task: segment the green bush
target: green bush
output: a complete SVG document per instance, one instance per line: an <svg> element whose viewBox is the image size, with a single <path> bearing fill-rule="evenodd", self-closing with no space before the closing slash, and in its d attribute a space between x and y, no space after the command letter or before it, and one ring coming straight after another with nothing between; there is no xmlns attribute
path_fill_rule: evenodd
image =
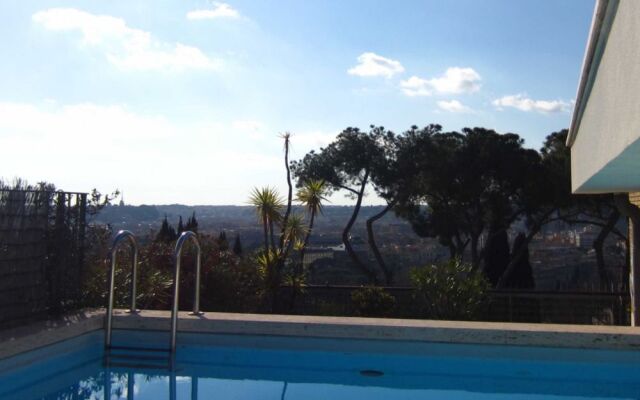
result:
<svg viewBox="0 0 640 400"><path fill-rule="evenodd" d="M360 316L369 317L387 317L391 315L395 309L396 301L395 297L388 293L384 288L373 286L368 286L352 291L351 298L356 314Z"/></svg>
<svg viewBox="0 0 640 400"><path fill-rule="evenodd" d="M203 271L202 282L201 303L203 310L219 312L262 312L264 299L262 293L263 281L259 271L253 263L252 257L239 257L230 250L218 251L212 250L216 256Z"/></svg>
<svg viewBox="0 0 640 400"><path fill-rule="evenodd" d="M152 242L146 245L141 245L138 260L137 309L170 309L170 302L172 294L172 280L173 274L172 247L168 244ZM106 226L96 225L89 228L87 234L86 267L82 290L84 307L103 307L107 306L108 286L108 275L110 267L110 263L107 257L111 244L112 231ZM118 308L128 308L130 304L131 277L130 250L128 245L124 245L117 255L117 267L115 272L114 293L114 306Z"/></svg>
<svg viewBox="0 0 640 400"><path fill-rule="evenodd" d="M414 289L413 296L418 315L423 318L459 320L471 320L480 318L487 301L487 292L489 288L489 283L480 271L474 271L470 264L464 263L458 259L452 259L446 262L413 269L409 275Z"/></svg>
<svg viewBox="0 0 640 400"><path fill-rule="evenodd" d="M230 251L222 251L212 236L202 234L198 236L202 251L200 307L204 311L255 312L261 308L261 299L259 294L262 284L256 267L247 260L237 256ZM137 296L137 308L170 310L173 293L174 262L173 258L174 244L155 241L140 244L139 254ZM86 270L83 282L83 307L105 307L107 302L109 264L105 257L111 245L112 232L108 227L97 225L90 228L87 235ZM195 279L195 250L192 244L188 241L182 255L182 264L180 284L179 306L181 310L190 310L193 306ZM130 263L130 252L127 245L118 253L118 262L115 277L115 291L114 306L120 308L128 308L130 304L131 270Z"/></svg>

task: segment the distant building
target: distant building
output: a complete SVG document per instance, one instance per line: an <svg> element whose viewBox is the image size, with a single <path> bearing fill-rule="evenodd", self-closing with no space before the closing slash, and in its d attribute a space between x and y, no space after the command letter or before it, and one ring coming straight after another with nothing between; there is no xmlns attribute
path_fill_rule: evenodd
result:
<svg viewBox="0 0 640 400"><path fill-rule="evenodd" d="M577 247L585 249L589 249L593 247L593 244L597 237L598 233L594 228L594 226L587 226L582 229L574 231L575 245Z"/></svg>

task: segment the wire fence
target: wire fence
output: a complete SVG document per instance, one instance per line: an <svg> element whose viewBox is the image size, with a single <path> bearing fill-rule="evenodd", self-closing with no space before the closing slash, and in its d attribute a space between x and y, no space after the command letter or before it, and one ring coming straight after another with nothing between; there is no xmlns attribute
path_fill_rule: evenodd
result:
<svg viewBox="0 0 640 400"><path fill-rule="evenodd" d="M82 275L84 271L84 256L86 220L87 194L44 190L28 190L0 189L0 326L6 327L50 315L56 315L75 307L80 303Z"/></svg>
<svg viewBox="0 0 640 400"><path fill-rule="evenodd" d="M478 319L495 322L516 322L574 324L629 325L629 294L625 292L582 292L519 290L489 291L487 305ZM304 292L297 302L296 313L314 315L354 315L357 311L351 297L353 291L362 288L358 286L315 286L311 285L304 288ZM385 290L395 298L396 303L393 316L399 318L430 318L420 314L413 298L413 289L409 287L386 287ZM283 294L286 298L291 288L283 287Z"/></svg>

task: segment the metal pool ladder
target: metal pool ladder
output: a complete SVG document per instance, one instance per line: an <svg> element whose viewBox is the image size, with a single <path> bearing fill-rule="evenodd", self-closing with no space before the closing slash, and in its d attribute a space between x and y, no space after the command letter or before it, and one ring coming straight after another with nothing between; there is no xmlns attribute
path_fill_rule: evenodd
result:
<svg viewBox="0 0 640 400"><path fill-rule="evenodd" d="M110 260L109 283L108 305L107 314L105 336L105 347L110 349L112 336L112 325L114 301L114 288L115 280L116 254L120 245L126 241L130 243L132 254L131 264L132 272L130 295L131 297L131 304L130 308L127 312L132 313L136 313L140 311L136 309L136 301L137 267L139 250L137 241L134 234L127 230L120 230L114 239L109 255Z"/></svg>
<svg viewBox="0 0 640 400"><path fill-rule="evenodd" d="M154 352L170 353L172 357L176 348L177 323L179 290L179 281L181 266L181 257L184 244L190 239L197 249L194 300L193 310L189 315L204 315L199 309L200 291L201 249L196 233L189 231L183 232L178 239L175 247L173 257L175 267L173 285L173 296L171 320L170 343L169 349L160 349L119 346L112 346L112 327L114 300L114 288L116 261L116 254L121 244L128 241L131 247L132 257L131 308L126 312L133 313L140 312L136 308L136 295L138 252L138 244L134 234L126 230L121 230L116 235L109 253L110 261L108 305L105 332L105 343L107 364L111 364L111 358L126 358L138 360L166 360L167 357L153 355ZM112 353L112 350L123 350L137 354L122 354ZM138 366L138 364L115 364L125 366ZM173 356L169 362L171 367L173 366ZM159 367L155 365L143 365L150 367ZM145 353L150 355L140 355Z"/></svg>
<svg viewBox="0 0 640 400"><path fill-rule="evenodd" d="M193 310L188 314L197 316L205 314L199 310L200 290L201 255L201 247L196 234L191 231L185 231L180 236L177 241L174 252L174 259L175 267L173 289L173 301L171 317L171 328L170 349L171 353L175 352L176 346L177 323L178 311L179 287L179 278L180 274L182 249L187 240L191 239L195 246L197 251L196 260L196 267L195 284L193 306Z"/></svg>

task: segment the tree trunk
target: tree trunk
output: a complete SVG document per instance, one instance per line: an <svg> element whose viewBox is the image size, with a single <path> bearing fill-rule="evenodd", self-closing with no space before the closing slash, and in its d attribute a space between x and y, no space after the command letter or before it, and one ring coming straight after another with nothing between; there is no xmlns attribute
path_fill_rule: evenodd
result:
<svg viewBox="0 0 640 400"><path fill-rule="evenodd" d="M288 135L285 139L285 167L287 172L286 176L288 188L287 207L282 221L282 228L280 236L279 245L280 250L283 251L288 220L290 215L292 206L293 188L291 180L291 172L289 166L289 140Z"/></svg>
<svg viewBox="0 0 640 400"><path fill-rule="evenodd" d="M312 209L309 223L309 227L304 239L303 244L300 250L300 259L299 263L296 263L294 267L293 284L290 307L291 310L293 310L295 306L295 301L297 297L297 289L298 279L302 274L304 270L304 261L305 251L309 241L313 228L315 217L315 209Z"/></svg>
<svg viewBox="0 0 640 400"><path fill-rule="evenodd" d="M521 257L525 255L527 249L529 244L533 238L547 221L548 218L557 210L551 209L544 214L532 227L519 249L514 249L511 260L505 270L502 276L496 285L496 289L504 289L507 283L509 275L511 275L514 269L520 261Z"/></svg>
<svg viewBox="0 0 640 400"><path fill-rule="evenodd" d="M474 232L471 236L470 241L471 249L470 247L471 253L471 262L472 268L475 272L479 266L479 262L478 245L479 237L480 236L475 233Z"/></svg>
<svg viewBox="0 0 640 400"><path fill-rule="evenodd" d="M274 238L274 227L273 220L269 219L269 231L270 237L271 249L274 254L276 254L276 248Z"/></svg>
<svg viewBox="0 0 640 400"><path fill-rule="evenodd" d="M620 217L620 212L616 209L614 209L609 216L605 224L601 229L593 244L593 248L595 251L598 270L601 286L609 287L611 280L606 270L606 263L605 263L603 246L606 239L610 232L612 231Z"/></svg>
<svg viewBox="0 0 640 400"><path fill-rule="evenodd" d="M396 200L392 200L382 211L378 213L367 219L366 224L367 233L368 237L368 241L375 258L383 273L385 277L385 281L387 285L391 285L393 279L392 272L388 268L379 250L375 241L374 233L373 228L373 223L381 218L391 209L392 209L396 202Z"/></svg>
<svg viewBox="0 0 640 400"><path fill-rule="evenodd" d="M457 257L456 248L453 244L452 241L448 246L450 254L450 258L453 259Z"/></svg>
<svg viewBox="0 0 640 400"><path fill-rule="evenodd" d="M452 242L451 240L452 245L451 245L454 250L455 257L457 257L461 260L465 259L464 258L464 252L468 243L469 243L469 239L465 242L460 238L459 234L454 234Z"/></svg>
<svg viewBox="0 0 640 400"><path fill-rule="evenodd" d="M309 227L304 240L303 245L300 251L300 265L303 266L304 264L304 259L305 251L309 241L313 228L315 217L315 209L313 209L310 216Z"/></svg>
<svg viewBox="0 0 640 400"><path fill-rule="evenodd" d="M265 255L268 263L269 260L269 245L268 224L268 220L266 216L263 216L264 241Z"/></svg>
<svg viewBox="0 0 640 400"><path fill-rule="evenodd" d="M369 171L366 171L363 179L362 180L360 189L357 195L357 200L352 214L342 233L342 240L347 253L357 268L363 272L372 283L377 284L377 278L374 272L371 271L359 258L355 252L349 240L350 231L356 220L360 210L366 184L368 180Z"/></svg>
<svg viewBox="0 0 640 400"><path fill-rule="evenodd" d="M627 193L613 195L616 206L621 214L629 218L629 250L630 254L629 267L629 283L631 314L631 326L637 326L640 322L640 291L640 209L635 205L630 203Z"/></svg>

